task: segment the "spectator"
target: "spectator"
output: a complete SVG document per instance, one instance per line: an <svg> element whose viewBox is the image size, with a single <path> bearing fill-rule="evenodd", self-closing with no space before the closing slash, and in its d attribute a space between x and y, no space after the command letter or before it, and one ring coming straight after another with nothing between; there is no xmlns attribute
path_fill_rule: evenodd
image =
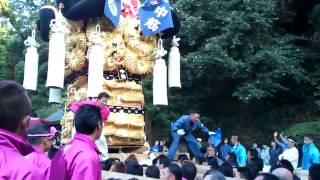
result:
<svg viewBox="0 0 320 180"><path fill-rule="evenodd" d="M187 155L185 154L180 154L178 157L178 161L182 164L184 161L189 160Z"/></svg>
<svg viewBox="0 0 320 180"><path fill-rule="evenodd" d="M278 140L277 135L278 137L278 132L275 132L274 135L274 140L276 144L282 148L282 151L285 151L288 147L288 143L285 137L283 137L283 133L280 134L281 141Z"/></svg>
<svg viewBox="0 0 320 180"><path fill-rule="evenodd" d="M165 168L169 166L170 162L170 161L167 156L163 155L159 155L154 161L153 163L155 162L154 166L155 164L160 170Z"/></svg>
<svg viewBox="0 0 320 180"><path fill-rule="evenodd" d="M50 179L54 180L61 179L93 179L98 180L102 179L101 174L101 169L99 157L98 155L99 151L95 143L94 142L101 136L102 130L102 119L99 108L95 106L91 105L82 105L77 111L74 118L76 133L73 139L66 146L62 147L56 155L52 160L50 172Z"/></svg>
<svg viewBox="0 0 320 180"><path fill-rule="evenodd" d="M309 169L309 180L319 180L320 178L320 164L313 164Z"/></svg>
<svg viewBox="0 0 320 180"><path fill-rule="evenodd" d="M281 160L278 162L278 164L276 168L281 168L279 167L284 168L288 170L292 173L294 172L294 169L291 163L287 160L283 160L285 159Z"/></svg>
<svg viewBox="0 0 320 180"><path fill-rule="evenodd" d="M153 146L151 147L150 152L151 153L157 153L161 152L160 149L161 149L159 145L159 140L156 140Z"/></svg>
<svg viewBox="0 0 320 180"><path fill-rule="evenodd" d="M203 178L204 176L204 180L223 180L227 179L225 177L220 171L216 170L209 170L204 174Z"/></svg>
<svg viewBox="0 0 320 180"><path fill-rule="evenodd" d="M252 173L250 169L246 167L241 167L237 168L237 171L239 174L240 179L253 180L254 178Z"/></svg>
<svg viewBox="0 0 320 180"><path fill-rule="evenodd" d="M270 163L271 167L275 167L278 161L278 158L282 151L282 149L274 142L276 141L272 141L271 143L271 147L269 151L270 155Z"/></svg>
<svg viewBox="0 0 320 180"><path fill-rule="evenodd" d="M236 154L233 152L229 152L227 156L226 157L225 162L226 162L232 166L233 168L238 167L237 158Z"/></svg>
<svg viewBox="0 0 320 180"><path fill-rule="evenodd" d="M32 146L26 141L27 129L29 123L31 110L31 102L29 98L26 93L25 89L19 84L13 81L5 80L1 80L0 83L0 140L0 179L13 180L17 179L32 180L40 180L45 179L43 174L40 173L40 169L31 162L24 158L25 155L30 154L33 150Z"/></svg>
<svg viewBox="0 0 320 180"><path fill-rule="evenodd" d="M247 153L247 159L249 163L251 160L251 159L256 158L258 158L259 157L258 152L256 149L252 148L250 148Z"/></svg>
<svg viewBox="0 0 320 180"><path fill-rule="evenodd" d="M25 157L29 160L35 165L40 168L42 174L46 175L46 179L49 179L50 172L51 160L47 157L45 153L49 151L52 145L53 140L57 131L54 127L51 127L51 129L48 125L40 124L31 128L28 132L28 140L32 145L35 150L35 151Z"/></svg>
<svg viewBox="0 0 320 180"><path fill-rule="evenodd" d="M181 168L182 170L182 175L184 179L189 180L194 180L196 176L197 172L197 168L196 167L193 163L189 161L185 161L185 163L184 161Z"/></svg>
<svg viewBox="0 0 320 180"><path fill-rule="evenodd" d="M209 162L209 160L214 158L214 160L215 158L220 166L223 162L221 159L216 156L217 152L215 147L213 146L209 146L207 147L206 156L206 161Z"/></svg>
<svg viewBox="0 0 320 180"><path fill-rule="evenodd" d="M284 168L278 168L274 170L273 169L272 174L273 174L278 177L279 180L293 180L293 174L288 170Z"/></svg>
<svg viewBox="0 0 320 180"><path fill-rule="evenodd" d="M104 160L103 167L104 165L104 170L109 171L111 167L113 164L114 163L117 161L113 158L111 158L107 159L105 162Z"/></svg>
<svg viewBox="0 0 320 180"><path fill-rule="evenodd" d="M287 140L288 144L288 148L281 154L279 156L279 160L285 159L289 161L292 165L294 168L295 170L298 166L299 153L296 147L295 146L296 142L294 138L292 137L288 137Z"/></svg>
<svg viewBox="0 0 320 180"><path fill-rule="evenodd" d="M272 174L268 173L262 173L258 175L255 179L256 180L278 180L280 179L276 176Z"/></svg>
<svg viewBox="0 0 320 180"><path fill-rule="evenodd" d="M138 161L135 155L134 154L130 154L125 161L125 167L128 163L133 162L139 163L138 162Z"/></svg>
<svg viewBox="0 0 320 180"><path fill-rule="evenodd" d="M165 140L161 140L160 143L160 152L168 152L168 147L166 145L166 141Z"/></svg>
<svg viewBox="0 0 320 180"><path fill-rule="evenodd" d="M231 142L233 145L232 149L230 150L236 154L237 162L240 167L244 167L246 164L247 158L246 154L246 150L244 146L239 142L239 140L238 136L232 136L231 138Z"/></svg>
<svg viewBox="0 0 320 180"><path fill-rule="evenodd" d="M303 152L302 163L302 168L306 170L308 170L313 164L320 163L320 154L318 149L313 142L313 137L310 135L305 135L304 138Z"/></svg>
<svg viewBox="0 0 320 180"><path fill-rule="evenodd" d="M143 168L142 166L137 163L139 162L129 161L125 166L125 173L128 174L140 176L143 176Z"/></svg>
<svg viewBox="0 0 320 180"><path fill-rule="evenodd" d="M223 142L219 147L219 151L218 155L219 153L219 158L224 160L226 156L227 156L230 151L231 153L231 147L228 143L228 138L225 138Z"/></svg>
<svg viewBox="0 0 320 180"><path fill-rule="evenodd" d="M211 169L217 169L215 170L219 169L220 165L219 166L218 162L216 158L212 158L208 160L208 165L211 166Z"/></svg>
<svg viewBox="0 0 320 180"><path fill-rule="evenodd" d="M179 165L175 164L169 164L169 166L164 169L163 174L160 175L160 179L167 180L181 180L182 178L182 171Z"/></svg>
<svg viewBox="0 0 320 180"><path fill-rule="evenodd" d="M261 154L261 149L259 147L257 143L253 143L252 148L256 150L257 150L258 154L259 158Z"/></svg>
<svg viewBox="0 0 320 180"><path fill-rule="evenodd" d="M251 171L254 178L257 176L258 176L259 172L261 172L263 169L263 160L261 158L255 157L251 159L247 165L247 166Z"/></svg>
<svg viewBox="0 0 320 180"><path fill-rule="evenodd" d="M262 159L265 166L270 166L270 149L267 145L263 145L262 148L260 156L261 160Z"/></svg>
<svg viewBox="0 0 320 180"><path fill-rule="evenodd" d="M220 166L219 171L221 172L225 175L223 176L230 177L234 177L233 168L229 163L224 163Z"/></svg>
<svg viewBox="0 0 320 180"><path fill-rule="evenodd" d="M146 177L154 178L159 179L160 177L160 171L158 167L153 165L151 166L150 166L146 169L145 173Z"/></svg>
<svg viewBox="0 0 320 180"><path fill-rule="evenodd" d="M115 161L112 165L110 169L111 173L112 172L124 173L125 171L125 164L123 162Z"/></svg>

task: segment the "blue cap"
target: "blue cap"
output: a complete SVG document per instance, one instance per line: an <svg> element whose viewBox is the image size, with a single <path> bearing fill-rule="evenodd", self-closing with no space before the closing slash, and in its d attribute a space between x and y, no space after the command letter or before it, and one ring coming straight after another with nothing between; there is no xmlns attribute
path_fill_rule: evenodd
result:
<svg viewBox="0 0 320 180"><path fill-rule="evenodd" d="M170 4L166 1L159 0L156 0L152 1L148 1L142 5L139 9L140 19L142 30L142 34L145 36L151 36L159 33L165 30L174 26L172 18L171 9L171 8Z"/></svg>
<svg viewBox="0 0 320 180"><path fill-rule="evenodd" d="M118 26L120 17L121 9L121 0L105 0L104 13L104 14L113 24L116 28Z"/></svg>

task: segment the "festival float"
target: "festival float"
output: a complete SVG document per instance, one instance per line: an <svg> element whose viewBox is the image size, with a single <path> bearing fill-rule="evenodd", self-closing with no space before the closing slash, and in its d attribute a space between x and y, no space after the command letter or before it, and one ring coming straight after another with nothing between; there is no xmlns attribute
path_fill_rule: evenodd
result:
<svg viewBox="0 0 320 180"><path fill-rule="evenodd" d="M66 143L71 139L74 113L68 110L72 103L97 97L100 92L106 92L110 97L108 104L111 112L107 121L104 125L103 133L106 137L108 146L130 146L143 147L146 143L144 112L144 96L142 90L142 81L147 76L153 75L153 105L167 105L167 87L181 87L180 80L180 55L178 47L179 38L175 37L180 27L179 21L173 9L168 1L162 0L147 1L142 4L137 0L58 0L56 6L44 6L40 8L38 28L40 37L45 41L49 42L48 71L46 86L49 90L49 103L61 103L61 89L66 88L67 94L64 102L65 112L61 121L62 131L62 143ZM35 40L35 29L25 43L28 48L26 55L25 65L24 88L36 91L38 57L37 50L38 44ZM164 39L172 40L172 46L168 55L168 62L164 59L167 53L162 44Z"/></svg>

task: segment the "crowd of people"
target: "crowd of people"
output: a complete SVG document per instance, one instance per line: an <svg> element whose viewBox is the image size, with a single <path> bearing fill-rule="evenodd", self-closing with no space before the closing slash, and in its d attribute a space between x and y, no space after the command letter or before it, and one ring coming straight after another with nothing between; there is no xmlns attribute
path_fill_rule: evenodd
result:
<svg viewBox="0 0 320 180"><path fill-rule="evenodd" d="M152 160L152 164L147 165L139 162L135 156L131 154L123 163L118 159L111 158L105 159L99 155L100 151L97 145L101 137L105 112L99 107L100 102L82 104L75 110L74 125L75 132L71 141L63 146L59 147L56 152L50 155L50 151L57 134L57 129L44 124L36 125L30 129L29 125L31 109L31 102L24 88L19 84L13 81L3 80L0 84L0 179L14 180L19 179L30 179L34 180L43 179L83 179L97 180L102 179L102 170L127 174L172 180L191 180L196 179L198 165L207 165L208 171L202 175L204 179L224 179L228 177L247 179L284 179L300 179L293 173L300 165L302 169L309 171L309 178L313 180L320 179L320 155L311 135L305 135L304 143L299 156L299 151L296 147L298 142L292 137L286 137L281 133L278 139L278 133L274 133L274 139L270 147L263 145L261 150L255 142L252 147L247 149L240 141L239 136L231 136L230 143L226 137L218 146L210 141L201 148L191 133L194 129L199 128L209 136L216 134L207 129L199 120L199 114L194 113L180 117L172 126L173 141L169 147L164 140L156 141L151 148L149 156ZM175 158L181 136L185 138L194 158L193 160L187 154L182 154ZM107 102L101 101L103 108ZM301 156L301 163L298 162ZM114 180L114 177L107 177Z"/></svg>

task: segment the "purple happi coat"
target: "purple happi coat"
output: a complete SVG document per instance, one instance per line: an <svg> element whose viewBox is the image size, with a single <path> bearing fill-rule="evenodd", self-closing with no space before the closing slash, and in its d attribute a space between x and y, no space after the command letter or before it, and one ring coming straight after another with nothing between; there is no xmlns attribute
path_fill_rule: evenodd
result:
<svg viewBox="0 0 320 180"><path fill-rule="evenodd" d="M50 171L50 179L53 180L97 180L102 180L101 172L101 168L98 154L99 154L98 149L94 142L87 135L76 133L72 141L60 149L52 160Z"/></svg>
<svg viewBox="0 0 320 180"><path fill-rule="evenodd" d="M49 178L50 171L51 161L40 148L34 146L35 151L24 157L29 160L40 169L40 172L45 175L46 179L50 179Z"/></svg>
<svg viewBox="0 0 320 180"><path fill-rule="evenodd" d="M45 179L44 175L41 173L39 168L34 165L23 156L30 154L34 150L30 144L25 139L18 135L8 131L0 129L0 180L23 180L41 180Z"/></svg>

